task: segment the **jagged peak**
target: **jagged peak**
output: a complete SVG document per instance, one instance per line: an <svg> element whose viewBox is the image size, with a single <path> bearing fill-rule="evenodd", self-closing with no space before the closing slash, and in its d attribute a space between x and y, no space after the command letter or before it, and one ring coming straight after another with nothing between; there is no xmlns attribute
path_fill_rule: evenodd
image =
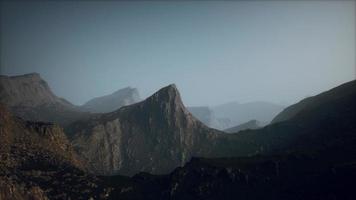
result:
<svg viewBox="0 0 356 200"><path fill-rule="evenodd" d="M9 75L1 75L0 77L4 78L19 79L26 78L33 79L42 80L42 79L39 73L33 72L34 73L29 73L21 75L7 76Z"/></svg>
<svg viewBox="0 0 356 200"><path fill-rule="evenodd" d="M117 90L110 95L122 94L120 93L124 92L130 92L134 93L134 92L138 93L138 92L137 88L135 88L128 86L129 87L122 88Z"/></svg>
<svg viewBox="0 0 356 200"><path fill-rule="evenodd" d="M162 102L169 102L174 101L175 103L182 104L182 100L181 99L180 94L175 84L171 84L169 85L164 87L159 90L151 96L147 99L149 99Z"/></svg>
<svg viewBox="0 0 356 200"><path fill-rule="evenodd" d="M155 94L159 93L170 92L172 94L180 95L180 94L175 84L171 84L169 85L164 87L157 91Z"/></svg>

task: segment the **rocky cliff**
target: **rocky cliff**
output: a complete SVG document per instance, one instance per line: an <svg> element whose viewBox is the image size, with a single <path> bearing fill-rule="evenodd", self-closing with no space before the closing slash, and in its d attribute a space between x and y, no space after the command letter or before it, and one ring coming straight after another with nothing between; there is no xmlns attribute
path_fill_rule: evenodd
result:
<svg viewBox="0 0 356 200"><path fill-rule="evenodd" d="M82 171L85 167L73 150L62 129L57 125L40 122L33 122L25 121L10 114L4 106L0 105L0 139L1 143L0 148L0 199L12 199L21 200L32 199L36 200L55 199L88 199L94 195L98 196L105 193L104 188L96 189L98 181L96 177L86 174Z"/></svg>
<svg viewBox="0 0 356 200"><path fill-rule="evenodd" d="M180 95L174 84L163 88L142 102L132 105L123 107L115 112L100 115L87 120L83 120L72 124L66 130L71 137L72 143L79 154L87 160L87 164L94 172L102 174L113 174L117 173L129 175L132 175L140 171L144 171L154 173L166 173L183 164L189 160L192 156L200 156L209 155L214 140L220 132L209 128L193 117L184 106L181 100Z"/></svg>

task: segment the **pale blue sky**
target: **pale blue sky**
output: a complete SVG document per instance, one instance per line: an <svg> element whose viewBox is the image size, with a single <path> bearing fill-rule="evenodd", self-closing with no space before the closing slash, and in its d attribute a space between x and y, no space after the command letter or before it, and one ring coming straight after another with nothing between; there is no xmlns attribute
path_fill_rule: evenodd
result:
<svg viewBox="0 0 356 200"><path fill-rule="evenodd" d="M46 80L57 95L63 97L76 104L81 104L93 97L104 95L127 86L138 87L142 97L146 97L167 84L176 83L186 105L213 105L233 101L245 102L254 101L268 101L278 103L290 104L306 96L315 94L355 78L355 1L190 1L179 2L145 1L130 2L108 1L69 1L35 2L1 2L1 73L10 75L37 72Z"/></svg>

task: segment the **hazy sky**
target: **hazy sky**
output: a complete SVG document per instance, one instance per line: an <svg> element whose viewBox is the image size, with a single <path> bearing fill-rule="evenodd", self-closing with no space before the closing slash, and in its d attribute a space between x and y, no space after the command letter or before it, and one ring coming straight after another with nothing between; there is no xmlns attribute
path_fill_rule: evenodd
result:
<svg viewBox="0 0 356 200"><path fill-rule="evenodd" d="M34 72L40 73L57 95L63 97L76 104L81 104L93 97L107 94L127 86L138 87L142 97L146 97L167 84L176 83L186 105L211 105L234 101L244 102L253 101L266 101L289 104L309 95L313 95L355 78L355 1L186 1L182 2L144 1L129 2L111 1L66 1L32 2L1 2L1 74L13 75Z"/></svg>

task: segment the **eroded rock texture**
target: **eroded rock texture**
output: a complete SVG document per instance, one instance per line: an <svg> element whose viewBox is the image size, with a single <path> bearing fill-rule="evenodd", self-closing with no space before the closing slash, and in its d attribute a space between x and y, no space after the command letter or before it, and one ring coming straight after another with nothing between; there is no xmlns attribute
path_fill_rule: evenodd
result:
<svg viewBox="0 0 356 200"><path fill-rule="evenodd" d="M197 120L187 111L182 102L178 91L174 85L169 85L151 96L142 102L132 105L124 107L115 112L109 113L94 117L89 120L84 120L74 123L66 129L72 140L75 148L80 155L87 160L87 164L92 171L102 174L121 174L132 175L140 171L144 171L154 173L166 173L183 164L189 160L192 156L203 156L210 155L211 147L214 143L214 139L221 132L207 127Z"/></svg>
<svg viewBox="0 0 356 200"><path fill-rule="evenodd" d="M109 189L102 187L98 187L100 180L94 176L83 172L84 166L79 158L73 150L62 129L57 125L40 122L30 122L14 117L6 110L4 106L0 105L0 136L1 140L0 151L0 199L33 199L37 200L52 199L88 199L91 197L105 199Z"/></svg>

